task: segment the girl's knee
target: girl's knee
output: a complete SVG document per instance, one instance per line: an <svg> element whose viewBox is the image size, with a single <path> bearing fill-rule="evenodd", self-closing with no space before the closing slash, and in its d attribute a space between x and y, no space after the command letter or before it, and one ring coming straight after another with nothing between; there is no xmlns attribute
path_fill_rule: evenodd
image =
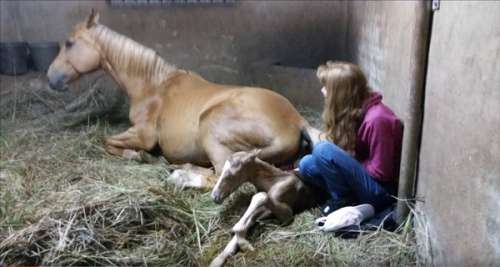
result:
<svg viewBox="0 0 500 267"><path fill-rule="evenodd" d="M299 170L300 170L303 175L305 173L303 172L309 173L310 171L314 166L314 160L311 154L305 156L300 160L299 165Z"/></svg>
<svg viewBox="0 0 500 267"><path fill-rule="evenodd" d="M321 174L318 169L314 158L312 155L306 155L300 160L299 165L299 170L302 177L301 178L304 182L315 184L315 185L319 183L321 178Z"/></svg>
<svg viewBox="0 0 500 267"><path fill-rule="evenodd" d="M322 141L315 146L312 153L313 157L314 157L318 160L323 163L326 162L331 162L337 157L340 155L345 153L343 150L333 143L331 142L326 141Z"/></svg>

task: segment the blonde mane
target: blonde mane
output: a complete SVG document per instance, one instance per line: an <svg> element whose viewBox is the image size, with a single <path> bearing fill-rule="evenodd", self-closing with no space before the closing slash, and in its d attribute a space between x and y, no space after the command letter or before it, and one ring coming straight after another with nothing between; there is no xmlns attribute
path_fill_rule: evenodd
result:
<svg viewBox="0 0 500 267"><path fill-rule="evenodd" d="M166 62L153 50L144 46L133 40L106 27L106 26L99 24L92 30L92 36L110 63L118 72L123 71L131 76L141 76L153 84L158 85L167 78L168 74L178 69L173 65Z"/></svg>

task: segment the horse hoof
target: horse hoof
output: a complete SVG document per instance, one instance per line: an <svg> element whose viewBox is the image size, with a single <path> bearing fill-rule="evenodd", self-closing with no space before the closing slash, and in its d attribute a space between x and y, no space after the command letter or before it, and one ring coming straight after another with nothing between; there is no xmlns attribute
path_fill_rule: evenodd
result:
<svg viewBox="0 0 500 267"><path fill-rule="evenodd" d="M183 188L186 187L199 188L203 188L204 186L203 180L203 175L187 171L182 169L178 169L171 173L171 175L167 178L167 182Z"/></svg>
<svg viewBox="0 0 500 267"><path fill-rule="evenodd" d="M138 160L140 159L140 155L137 151L129 149L124 149L122 155L125 159L134 160Z"/></svg>

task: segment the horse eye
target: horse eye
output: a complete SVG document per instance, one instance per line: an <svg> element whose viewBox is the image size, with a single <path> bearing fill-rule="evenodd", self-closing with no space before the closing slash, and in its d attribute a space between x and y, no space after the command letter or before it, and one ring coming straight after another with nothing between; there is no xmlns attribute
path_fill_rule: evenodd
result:
<svg viewBox="0 0 500 267"><path fill-rule="evenodd" d="M66 40L65 44L66 48L71 48L74 44L75 43L69 40Z"/></svg>

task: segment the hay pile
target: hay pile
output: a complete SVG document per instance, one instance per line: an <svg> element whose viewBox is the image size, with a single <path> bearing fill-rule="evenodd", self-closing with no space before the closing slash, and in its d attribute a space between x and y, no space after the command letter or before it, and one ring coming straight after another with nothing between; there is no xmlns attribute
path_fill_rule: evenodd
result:
<svg viewBox="0 0 500 267"><path fill-rule="evenodd" d="M109 106L96 113L86 113L87 118L75 120L65 118L62 122L75 122L72 128L56 127L49 123L40 123L42 117L33 117L29 109L37 102L36 97L27 97L18 103L13 117L13 103L3 100L0 121L0 263L20 265L128 265L169 266L206 266L221 250L231 238L230 228L245 211L254 189L246 185L222 205L215 205L210 198L210 192L175 188L165 182L171 171L167 162L161 160L153 164L143 164L110 156L103 150L102 137L126 129L127 123L110 124L108 119L87 119L109 111ZM227 266L319 266L328 265L411 266L417 263L415 238L410 219L395 234L381 230L366 234L356 240L345 240L315 231L311 223L319 215L316 209L299 214L291 225L282 228L272 220L260 222L248 236L256 250L238 254L228 261ZM59 118L53 114L73 113L66 108L73 100L68 100L54 111L46 112L43 118Z"/></svg>
<svg viewBox="0 0 500 267"><path fill-rule="evenodd" d="M12 121L23 122L30 121L30 126L37 127L50 125L54 129L62 129L79 125L98 118L114 121L126 120L128 116L128 104L127 99L118 86L109 76L101 72L96 72L79 80L71 85L67 91L61 92L51 90L48 86L45 75L38 73L30 73L24 76L0 76L1 89L0 94L0 117L6 122Z"/></svg>

